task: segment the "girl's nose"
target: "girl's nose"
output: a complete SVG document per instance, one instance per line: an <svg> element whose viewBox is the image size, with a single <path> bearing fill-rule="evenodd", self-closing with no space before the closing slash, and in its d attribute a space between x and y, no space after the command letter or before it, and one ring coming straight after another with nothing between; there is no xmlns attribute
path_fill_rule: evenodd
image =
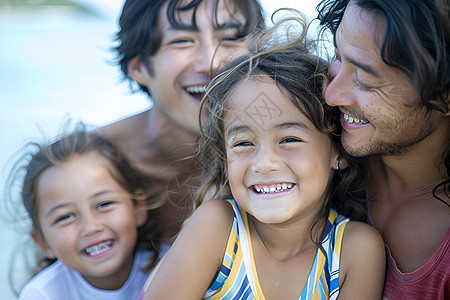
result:
<svg viewBox="0 0 450 300"><path fill-rule="evenodd" d="M103 224L100 218L95 213L91 213L82 217L81 228L83 235L87 236L95 234L102 231L104 228Z"/></svg>
<svg viewBox="0 0 450 300"><path fill-rule="evenodd" d="M271 172L281 170L282 164L281 160L275 149L273 149L270 147L261 147L258 152L258 155L254 158L253 167L253 171L257 173L263 174L267 174Z"/></svg>

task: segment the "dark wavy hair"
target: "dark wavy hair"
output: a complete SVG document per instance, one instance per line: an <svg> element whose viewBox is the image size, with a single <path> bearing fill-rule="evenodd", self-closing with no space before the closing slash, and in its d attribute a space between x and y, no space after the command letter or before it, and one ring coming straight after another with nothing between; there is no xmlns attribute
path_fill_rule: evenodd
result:
<svg viewBox="0 0 450 300"><path fill-rule="evenodd" d="M113 48L116 55L116 61L119 65L124 79L131 81L127 69L128 62L135 57L140 56L150 73L152 75L152 69L148 58L157 52L161 45L161 33L158 29L158 15L163 5L167 3L167 19L174 28L185 29L197 29L195 17L199 5L206 0L192 0L188 1L176 0L127 0L124 5L122 11L119 21L120 30L115 35L115 40L119 44ZM225 2L227 10L229 10L231 16L238 14L242 14L246 21L239 29L239 36L245 37L255 30L263 30L265 26L262 9L257 0L207 0L214 1L214 11L212 23L216 28L221 28L217 18L218 7L220 2ZM179 19L178 14L187 11L192 11L192 19L190 24L182 23ZM144 86L140 86L141 90L149 93L148 89Z"/></svg>
<svg viewBox="0 0 450 300"><path fill-rule="evenodd" d="M347 160L349 167L335 173L330 188L329 195L319 217L318 222L328 217L329 209L334 208L340 213L349 216L354 213L363 219L366 215L365 204L365 197L366 169L363 160L351 157L343 150L339 136L341 128L338 109L327 105L323 96L323 91L326 81L328 65L324 60L311 53L311 45L301 38L296 43L267 48L261 51L238 58L227 66L225 71L214 78L209 85L204 98L204 104L207 108L207 119L198 142L198 159L204 170L203 184L199 190L196 205L212 197L222 199L231 198L232 196L227 177L226 150L224 136L225 132L224 121L228 108L230 96L241 82L252 77L269 76L281 90L288 96L299 112L308 117L318 130L327 134L335 145L340 157Z"/></svg>
<svg viewBox="0 0 450 300"><path fill-rule="evenodd" d="M159 237L155 227L155 218L152 214L152 210L162 205L162 200L157 200L149 193L144 193L149 190L145 177L132 167L121 153L110 143L95 131L89 131L84 123L79 122L75 126L74 130L58 137L54 141L42 142L30 142L21 150L22 154L18 159L7 180L8 197L14 202L12 188L18 185L21 195L20 200L27 213L27 216L31 222L31 230L43 235L39 224L38 207L39 203L37 186L42 173L50 168L67 162L74 156L92 152L96 152L104 158L109 172L116 182L126 190L131 201L143 202L149 211L149 216L144 225L138 228L138 239L136 247L151 250L154 254L145 269L150 269L156 262L159 243ZM50 259L39 253L37 259L37 265L34 271L36 273L56 261L56 259ZM143 191L143 193L135 194L137 190Z"/></svg>
<svg viewBox="0 0 450 300"><path fill-rule="evenodd" d="M364 10L382 17L386 22L386 32L382 43L381 52L384 63L397 69L404 73L417 88L422 103L430 110L434 109L444 114L448 113L450 108L449 94L450 80L450 6L447 0L351 0L354 4ZM329 29L334 36L350 0L324 0L317 5L318 18L323 26L323 32ZM450 197L450 144L443 152L443 159L446 170L445 180L433 188L433 196L449 206L448 202L436 196L436 191L441 188L449 201Z"/></svg>

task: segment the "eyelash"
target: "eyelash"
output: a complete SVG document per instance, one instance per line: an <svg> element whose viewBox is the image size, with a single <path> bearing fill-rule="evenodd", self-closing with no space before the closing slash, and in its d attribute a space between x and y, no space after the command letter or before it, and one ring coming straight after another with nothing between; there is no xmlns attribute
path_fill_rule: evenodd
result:
<svg viewBox="0 0 450 300"><path fill-rule="evenodd" d="M302 142L302 140L298 138L290 137L283 139L280 143L280 144L283 143L298 142Z"/></svg>
<svg viewBox="0 0 450 300"><path fill-rule="evenodd" d="M283 138L285 139L281 140L280 144L286 143L299 142L303 142L301 139L293 137L289 137L287 138ZM239 147L245 147L252 146L254 145L250 142L246 141L242 142L239 142L235 144L232 145L232 148Z"/></svg>
<svg viewBox="0 0 450 300"><path fill-rule="evenodd" d="M103 201L96 205L98 206L95 207L100 208L105 208L103 207L108 206L114 203L114 201L109 200L107 201Z"/></svg>
<svg viewBox="0 0 450 300"><path fill-rule="evenodd" d="M354 79L356 85L359 86L357 87L363 91L367 91L371 90L371 87L368 86L364 84L357 78Z"/></svg>
<svg viewBox="0 0 450 300"><path fill-rule="evenodd" d="M232 148L238 147L242 147L253 146L253 144L252 143L247 141L242 141L244 142L239 142L232 145Z"/></svg>
<svg viewBox="0 0 450 300"><path fill-rule="evenodd" d="M70 218L75 216L75 214L73 213L67 213L55 219L54 224L57 224L61 222L65 221ZM108 206L114 204L115 202L111 200L106 200L108 201L103 201L97 204L96 207L98 209L103 209Z"/></svg>
<svg viewBox="0 0 450 300"><path fill-rule="evenodd" d="M176 39L170 42L170 44L180 44L192 42L192 40L185 38L179 38L181 39Z"/></svg>
<svg viewBox="0 0 450 300"><path fill-rule="evenodd" d="M70 217L71 217L75 214L71 213L67 213L69 214L65 214L59 217L55 220L54 224L57 224L66 220Z"/></svg>
<svg viewBox="0 0 450 300"><path fill-rule="evenodd" d="M364 84L356 77L355 77L354 81L355 83L358 87L360 89L363 91L370 91L371 89L372 88ZM337 61L337 62L341 63L341 57L340 55L336 50L335 53L333 60Z"/></svg>

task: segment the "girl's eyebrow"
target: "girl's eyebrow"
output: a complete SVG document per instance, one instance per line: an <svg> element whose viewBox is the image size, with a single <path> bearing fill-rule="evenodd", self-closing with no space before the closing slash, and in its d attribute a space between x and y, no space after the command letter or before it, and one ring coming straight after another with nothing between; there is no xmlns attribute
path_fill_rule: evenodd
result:
<svg viewBox="0 0 450 300"><path fill-rule="evenodd" d="M312 130L306 124L302 122L298 122L294 121L295 122L286 122L279 124L278 124L274 127L279 128L296 128L296 127L305 131L311 132L310 131Z"/></svg>
<svg viewBox="0 0 450 300"><path fill-rule="evenodd" d="M96 193L90 196L89 195L89 200L91 201L104 197L126 197L130 196L126 193L121 191L118 191L113 189L109 189L107 190L103 190Z"/></svg>
<svg viewBox="0 0 450 300"><path fill-rule="evenodd" d="M278 124L277 124L273 127L278 129L289 128L296 128L300 129L304 131L311 132L311 128L306 125L306 124L302 122L293 121L291 122L286 122ZM240 133L251 130L249 126L245 125L238 125L234 126L230 126L226 133L228 137L239 134Z"/></svg>
<svg viewBox="0 0 450 300"><path fill-rule="evenodd" d="M63 203L61 204L56 205L52 207L51 208L51 209L45 213L45 217L48 217L49 216L57 210L63 208L70 206L70 203Z"/></svg>
<svg viewBox="0 0 450 300"><path fill-rule="evenodd" d="M227 136L231 136L236 135L238 134L249 130L249 126L243 125L235 125L237 126L232 126L228 128L227 133L226 131Z"/></svg>

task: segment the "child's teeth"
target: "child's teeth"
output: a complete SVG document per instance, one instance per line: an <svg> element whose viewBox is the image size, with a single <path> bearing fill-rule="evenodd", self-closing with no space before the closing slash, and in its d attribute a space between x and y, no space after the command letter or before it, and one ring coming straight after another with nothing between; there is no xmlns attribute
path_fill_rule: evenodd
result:
<svg viewBox="0 0 450 300"><path fill-rule="evenodd" d="M259 193L265 194L268 193L275 193L284 191L289 189L292 188L293 185L292 184L288 184L284 183L278 186L263 187L259 186L254 186L254 190Z"/></svg>
<svg viewBox="0 0 450 300"><path fill-rule="evenodd" d="M85 252L89 255L93 255L91 256L97 255L109 249L113 243L112 241L108 241L100 244L86 249Z"/></svg>

